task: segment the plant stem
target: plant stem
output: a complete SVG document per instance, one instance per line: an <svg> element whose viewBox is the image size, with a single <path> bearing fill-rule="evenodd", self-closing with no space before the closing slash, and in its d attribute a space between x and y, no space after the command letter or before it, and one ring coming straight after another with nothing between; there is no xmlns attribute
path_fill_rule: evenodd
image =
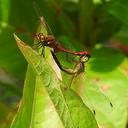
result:
<svg viewBox="0 0 128 128"><path fill-rule="evenodd" d="M92 38L91 38L93 34L94 18L94 13L93 15L94 11L94 7L93 0L79 0L79 29L80 33L79 33L80 35L79 36L81 43L82 43L87 47L92 47L93 43L92 39L93 40Z"/></svg>

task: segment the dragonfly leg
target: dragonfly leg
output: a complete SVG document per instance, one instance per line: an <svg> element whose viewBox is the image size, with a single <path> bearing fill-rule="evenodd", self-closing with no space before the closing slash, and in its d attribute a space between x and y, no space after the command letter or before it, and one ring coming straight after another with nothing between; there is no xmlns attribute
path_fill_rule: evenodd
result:
<svg viewBox="0 0 128 128"><path fill-rule="evenodd" d="M34 49L40 48L42 45L41 43L35 43L33 46Z"/></svg>
<svg viewBox="0 0 128 128"><path fill-rule="evenodd" d="M44 57L45 57L45 46L43 46L42 49L41 55Z"/></svg>

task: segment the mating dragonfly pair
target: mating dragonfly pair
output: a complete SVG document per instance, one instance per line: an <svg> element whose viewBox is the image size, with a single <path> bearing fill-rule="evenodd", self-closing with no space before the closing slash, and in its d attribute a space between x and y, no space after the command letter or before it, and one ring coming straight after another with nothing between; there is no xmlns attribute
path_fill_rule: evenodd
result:
<svg viewBox="0 0 128 128"><path fill-rule="evenodd" d="M51 35L43 35L43 33L37 33L35 37L38 43L38 46L41 47L42 47L42 55L44 56L45 53L44 52L45 46L52 48L53 48L53 52L52 50L51 53L55 61L60 69L65 72L69 74L76 75L82 73L80 72L84 72L84 63L88 61L90 57L90 53L85 51L81 52L73 52L64 48L64 47L60 45L55 37ZM66 68L63 67L60 63L57 57L56 58L56 54L55 53L57 52L63 52L75 55L81 57L78 59L80 60L76 62L76 65L74 69Z"/></svg>
<svg viewBox="0 0 128 128"><path fill-rule="evenodd" d="M35 38L37 42L37 44L36 44L39 48L42 47L42 53L43 57L45 54L44 50L46 46L51 48L54 50L52 51L51 52L51 53L56 63L60 69L66 73L70 74L75 76L81 73L82 72L84 72L84 64L88 61L91 56L89 52L85 51L79 52L74 52L64 48L57 40L53 35L45 35L42 33L37 33L35 36ZM56 55L57 52L62 52L72 54L76 56L79 56L79 60L75 62L76 64L75 68L74 69L68 68L64 68L60 63ZM41 22L44 23L44 21ZM43 20L45 19L40 19ZM49 28L48 26L47 28Z"/></svg>
<svg viewBox="0 0 128 128"><path fill-rule="evenodd" d="M45 47L49 47L53 49L51 52L52 55L56 63L60 69L66 73L70 74L74 76L76 76L83 72L84 72L85 63L88 62L89 58L91 57L90 53L86 51L78 52L74 52L64 48L57 40L53 35L54 34L49 35L44 33L40 33L40 30L39 33L36 34L35 37L37 43L34 45L38 48L42 48L42 54L44 57L45 53L44 51ZM61 65L59 60L58 59L56 55L57 51L58 52L68 53L79 57L79 60L74 62L76 63L76 65L73 69L71 68L66 68ZM103 93L99 91L100 95L99 93L100 96L99 96L101 100L100 99L101 103L103 101L107 101L103 103L106 104L111 109L113 106L111 102L109 100ZM50 29L44 20L43 16L42 18L41 16L40 21L42 25L46 30L46 32L49 28Z"/></svg>

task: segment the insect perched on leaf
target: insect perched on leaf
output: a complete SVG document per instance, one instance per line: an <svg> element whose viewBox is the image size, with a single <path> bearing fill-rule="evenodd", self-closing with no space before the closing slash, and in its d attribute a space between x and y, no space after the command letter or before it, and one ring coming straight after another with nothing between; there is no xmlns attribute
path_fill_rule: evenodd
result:
<svg viewBox="0 0 128 128"><path fill-rule="evenodd" d="M36 35L35 37L37 44L34 45L38 47L36 48L42 48L42 53L44 56L44 49L45 47L49 47L53 49L51 52L52 55L59 68L66 73L71 75L73 79L72 78L72 82L75 76L79 76L79 74L84 74L85 65L87 61L88 61L90 57L90 53L85 51L86 52L74 52L66 49L62 46L59 43L55 37L51 34L45 33L41 33L41 31L39 31ZM88 88L89 87L84 87L85 93L86 94L82 96L86 99L85 96L86 95L87 98L90 99L88 104L90 105L91 109L95 112L94 110L96 110L95 106L95 102L92 101L92 96L96 95L98 96L95 96L99 98L99 102L102 102L104 104L102 108L105 108L106 112L107 110L107 109L111 111L113 106L108 97L102 93L99 89L95 89L95 88L91 86ZM63 66L57 58L56 55L57 51L58 52L68 53L73 55L78 56L79 60L75 62L75 67L73 68L68 68ZM49 28L46 24L43 17L42 18L41 16L40 21L42 25L42 28L45 28L47 30ZM85 79L85 78L86 77L82 78ZM68 85L71 86L71 85L72 84ZM87 94L88 92L88 96ZM93 106L95 107L92 107Z"/></svg>
<svg viewBox="0 0 128 128"><path fill-rule="evenodd" d="M36 46L37 44L37 47L40 47L38 48L42 47L42 54L44 57L44 50L45 46L52 48L53 48L53 49L55 53L58 52L62 52L71 54L79 56L85 56L83 55L91 56L89 52L85 51L78 52L74 52L63 47L56 38L57 37L55 37L52 35L46 35L42 33L37 33L35 36L35 38L37 42L38 43L34 45ZM45 27L49 28L49 31L52 33L50 29L46 23L44 20L45 19L41 17L40 20L44 26L47 26ZM45 24L43 23L45 22Z"/></svg>

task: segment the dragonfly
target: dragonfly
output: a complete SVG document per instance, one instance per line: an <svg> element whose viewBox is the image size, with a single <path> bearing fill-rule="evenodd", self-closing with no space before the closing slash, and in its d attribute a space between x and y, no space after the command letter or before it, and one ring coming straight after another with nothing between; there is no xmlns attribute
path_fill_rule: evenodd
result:
<svg viewBox="0 0 128 128"><path fill-rule="evenodd" d="M72 79L73 78L76 76L81 75L79 74L84 73L85 67L85 65L88 61L90 57L90 56L85 55L81 56L80 57L78 62L77 60L75 67L73 68L69 68L62 66L58 59L56 55L52 50L51 53L56 63L61 70L68 74L73 75ZM91 93L90 92L96 96L97 97L99 97L101 103L103 103L106 108L105 107L106 112L108 110L110 113L113 107L113 105L109 99L104 93L103 95L103 92L98 89L99 88L95 86L95 87L94 89L91 85L91 87L85 88L86 94L83 96L85 100L86 98L87 100L87 95L86 97L84 96L88 94L86 93ZM93 107L94 105L93 106L89 100L90 103L88 103L91 108L94 110L92 110L95 116L96 113L94 108L96 107ZM91 97L88 96L90 100L92 100ZM72 85L72 80L71 83Z"/></svg>
<svg viewBox="0 0 128 128"><path fill-rule="evenodd" d="M49 26L42 15L40 14L42 14L40 8L38 4L34 2L33 5L33 6L38 17L40 17L40 22L42 25L43 26L46 28L45 31L46 33L44 33L40 32L35 34L35 38L37 42L34 47L36 47L37 44L37 47L41 48L42 46L42 54L44 58L45 52L45 46L52 48L53 48L53 49L55 53L58 52L62 52L71 54L79 56L88 55L86 56L91 56L89 52L86 51L74 52L63 47L56 38L57 37L53 36L53 33ZM45 34L47 33L48 31L48 34Z"/></svg>
<svg viewBox="0 0 128 128"><path fill-rule="evenodd" d="M44 54L44 49L45 47L49 47L52 48L51 53L55 61L59 68L67 74L71 75L73 80L75 76L76 77L83 73L84 75L85 65L89 60L91 56L91 54L90 53L86 51L80 52L74 52L66 49L62 46L59 43L56 38L52 34L48 34L47 32L49 28L45 21L43 17L40 17L40 22L42 26L43 30L43 32L39 30L36 34L35 37L35 39L37 43L36 45L40 48L42 48L42 54ZM69 53L71 54L79 57L79 60L75 62L75 64L74 68L71 68L65 67L61 64L56 55L57 52ZM96 96L97 94L100 100L98 101L101 102L105 105L105 109L106 111L108 107L110 111L109 111L110 113L113 107L113 105L107 96L98 89L98 91L96 88L95 92ZM92 106L95 106L90 100L89 103L87 103L91 109L92 107L92 111L94 112L95 115L95 107ZM91 85L91 89L86 89L86 87L85 86L85 90L88 94L90 90L92 93L94 89ZM91 99L87 97L91 97L86 95L86 98L83 99ZM72 83L72 81L71 80L71 85ZM49 31L51 31L50 29ZM71 86L70 84L69 86Z"/></svg>
<svg viewBox="0 0 128 128"><path fill-rule="evenodd" d="M61 45L60 44L57 40L53 35L48 35L46 36L42 34L44 33L39 33L35 35L35 37L40 47L41 45L44 49L44 46L46 46L50 47L54 49L54 52L62 52L69 53L74 55L83 56L84 55L91 56L89 52L85 51L78 52L74 52L70 50L66 49Z"/></svg>
<svg viewBox="0 0 128 128"><path fill-rule="evenodd" d="M55 53L60 52L68 53L71 54L79 56L85 56L83 55L91 56L91 55L90 53L86 51L74 52L63 47L53 34L51 35L46 35L42 33L37 33L36 35L35 33L35 38L37 42L35 45L38 45L36 46L40 48L41 46L42 48L42 55L44 56L45 53L44 52L45 46L52 48L53 48L53 49ZM44 26L46 26L49 30L51 34L52 32L50 28L45 21L43 17L41 17L40 20Z"/></svg>

